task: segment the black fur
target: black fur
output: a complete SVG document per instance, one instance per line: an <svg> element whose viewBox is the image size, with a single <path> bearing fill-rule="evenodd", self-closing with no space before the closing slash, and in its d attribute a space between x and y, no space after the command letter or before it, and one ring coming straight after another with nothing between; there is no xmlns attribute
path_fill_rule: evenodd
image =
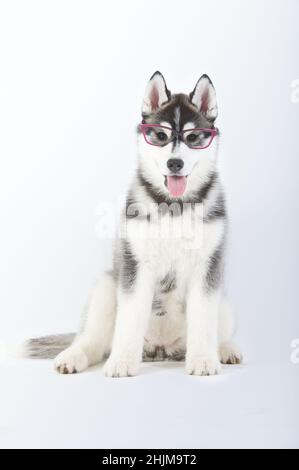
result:
<svg viewBox="0 0 299 470"><path fill-rule="evenodd" d="M222 241L211 256L209 260L205 280L205 288L208 293L218 288L220 284L222 279L223 271L224 241Z"/></svg>
<svg viewBox="0 0 299 470"><path fill-rule="evenodd" d="M160 285L162 294L163 293L167 293L175 289L176 287L176 280L175 273L172 271L171 271L161 280Z"/></svg>
<svg viewBox="0 0 299 470"><path fill-rule="evenodd" d="M180 113L179 130L182 130L185 124L192 121L195 125L195 127L210 128L212 124L204 115L198 111L196 107L192 104L188 96L182 93L172 95L170 101L162 105L157 111L150 114L142 114L144 124L145 123L151 124L153 123L158 124L164 121L169 122L174 129L176 128L175 115L175 109L178 108L180 109Z"/></svg>
<svg viewBox="0 0 299 470"><path fill-rule="evenodd" d="M133 192L131 191L130 191L127 196L125 208L125 217L128 219L133 219L137 218L141 221L145 220L150 221L150 214L145 212L144 210L144 206L137 202L134 198Z"/></svg>
<svg viewBox="0 0 299 470"><path fill-rule="evenodd" d="M120 277L122 288L125 290L131 290L133 287L136 280L138 267L138 263L131 249L130 243L127 240L123 239L121 249L121 257L122 259L120 265Z"/></svg>
<svg viewBox="0 0 299 470"><path fill-rule="evenodd" d="M204 218L204 222L209 222L214 220L218 218L225 218L226 216L226 209L224 196L223 194L219 194L215 203L209 210L207 214L205 214Z"/></svg>
<svg viewBox="0 0 299 470"><path fill-rule="evenodd" d="M166 203L168 206L176 204L180 209L180 211L174 210L172 215L181 215L184 203L190 204L203 203L207 197L215 182L217 178L216 172L211 173L209 178L207 182L202 185L197 191L193 193L187 198L183 200L178 198L171 198L167 195L163 193L145 178L140 169L137 173L138 184L143 187L147 194L153 201L155 203L159 205Z"/></svg>
<svg viewBox="0 0 299 470"><path fill-rule="evenodd" d="M159 311L155 313L157 316L162 316L166 315L167 312L164 310L160 311Z"/></svg>
<svg viewBox="0 0 299 470"><path fill-rule="evenodd" d="M137 176L138 184L142 187L143 187L148 196L153 200L153 202L159 205L165 202L169 203L172 202L168 197L161 193L161 191L153 186L149 181L145 178L140 169L137 172Z"/></svg>
<svg viewBox="0 0 299 470"><path fill-rule="evenodd" d="M185 359L185 351L183 350L178 350L172 353L171 355L167 354L164 347L157 346L153 351L144 351L143 354L143 361L181 361Z"/></svg>
<svg viewBox="0 0 299 470"><path fill-rule="evenodd" d="M201 186L196 193L191 196L190 197L188 202L195 203L203 203L204 201L207 197L215 182L217 178L217 176L216 172L214 172L210 174L208 181Z"/></svg>

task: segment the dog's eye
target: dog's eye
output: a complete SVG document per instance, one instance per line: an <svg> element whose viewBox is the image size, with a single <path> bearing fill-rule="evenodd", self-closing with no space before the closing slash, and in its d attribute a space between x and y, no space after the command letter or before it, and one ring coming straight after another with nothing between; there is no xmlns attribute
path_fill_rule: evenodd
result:
<svg viewBox="0 0 299 470"><path fill-rule="evenodd" d="M163 131L162 133L161 131L157 133L157 137L159 141L164 142L167 140L167 136Z"/></svg>
<svg viewBox="0 0 299 470"><path fill-rule="evenodd" d="M192 133L187 136L187 140L190 142L194 142L197 138L197 135L193 133Z"/></svg>
<svg viewBox="0 0 299 470"><path fill-rule="evenodd" d="M203 133L203 137L206 139L211 137L211 132L209 131L204 131Z"/></svg>

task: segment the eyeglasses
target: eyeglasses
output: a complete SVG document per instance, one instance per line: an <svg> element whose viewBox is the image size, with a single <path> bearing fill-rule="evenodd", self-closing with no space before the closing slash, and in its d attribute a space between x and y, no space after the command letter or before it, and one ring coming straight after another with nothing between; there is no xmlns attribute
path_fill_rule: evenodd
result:
<svg viewBox="0 0 299 470"><path fill-rule="evenodd" d="M151 145L158 146L162 147L167 145L175 139L180 137L183 142L189 147L193 149L204 149L208 147L212 142L214 138L218 133L218 128L209 129L211 128L198 128L188 129L181 131L177 131L171 128L159 125L160 124L145 124L141 123L140 128L142 132L146 142Z"/></svg>

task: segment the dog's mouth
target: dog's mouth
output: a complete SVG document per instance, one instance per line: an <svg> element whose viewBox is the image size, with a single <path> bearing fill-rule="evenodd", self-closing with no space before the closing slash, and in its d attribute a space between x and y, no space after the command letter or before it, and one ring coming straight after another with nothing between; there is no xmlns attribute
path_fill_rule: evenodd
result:
<svg viewBox="0 0 299 470"><path fill-rule="evenodd" d="M168 190L170 194L174 197L179 197L183 195L185 191L187 182L187 176L180 176L174 175L172 176L165 176L165 180L164 183Z"/></svg>

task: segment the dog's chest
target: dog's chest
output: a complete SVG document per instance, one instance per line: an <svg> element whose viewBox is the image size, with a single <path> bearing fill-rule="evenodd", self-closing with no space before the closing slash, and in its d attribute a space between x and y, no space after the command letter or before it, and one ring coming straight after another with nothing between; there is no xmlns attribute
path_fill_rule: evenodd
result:
<svg viewBox="0 0 299 470"><path fill-rule="evenodd" d="M205 224L197 225L194 230L189 230L182 226L182 222L179 217L173 224L170 230L164 232L159 226L159 231L146 232L146 236L135 236L139 233L135 224L130 224L128 235L134 253L138 261L147 265L153 269L157 276L161 278L171 271L175 271L177 276L181 278L186 278L207 259L213 252L217 246L223 234L224 227L222 222L218 221L210 224Z"/></svg>
<svg viewBox="0 0 299 470"><path fill-rule="evenodd" d="M142 242L138 241L135 247L138 260L139 260L149 266L154 270L156 277L162 279L175 272L176 278L185 278L194 268L200 261L200 251L189 246L189 241L181 239L161 239L157 240L147 240Z"/></svg>

